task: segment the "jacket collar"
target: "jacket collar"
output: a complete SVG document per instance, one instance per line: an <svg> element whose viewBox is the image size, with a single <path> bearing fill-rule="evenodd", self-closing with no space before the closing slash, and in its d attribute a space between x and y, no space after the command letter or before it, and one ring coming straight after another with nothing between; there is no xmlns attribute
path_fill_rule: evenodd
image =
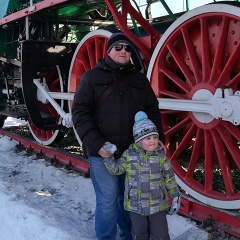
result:
<svg viewBox="0 0 240 240"><path fill-rule="evenodd" d="M134 143L129 147L135 149L135 151L137 151L139 153L143 153L147 156L149 156L153 155L159 151L160 150L158 146L153 152L147 151L144 150L135 143Z"/></svg>
<svg viewBox="0 0 240 240"><path fill-rule="evenodd" d="M122 65L118 64L114 61L113 61L109 56L104 59L100 59L97 63L96 68L99 68L104 69L110 71L131 71L135 69L134 65L129 61L126 65Z"/></svg>

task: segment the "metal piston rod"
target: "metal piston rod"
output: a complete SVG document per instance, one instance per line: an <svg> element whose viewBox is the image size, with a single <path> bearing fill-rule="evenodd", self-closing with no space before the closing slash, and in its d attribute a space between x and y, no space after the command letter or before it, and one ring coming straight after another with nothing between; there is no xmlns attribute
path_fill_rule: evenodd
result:
<svg viewBox="0 0 240 240"><path fill-rule="evenodd" d="M193 96L193 100L182 100L176 99L158 98L159 104L159 109L163 109L183 111L193 112L197 119L203 123L208 123L214 119L229 121L235 125L240 125L240 108L239 110L240 102L240 91L236 91L233 95L233 90L229 88L225 89L217 88L214 95L207 90L202 89L202 94L197 94ZM207 122L198 119L198 113L204 113L210 115ZM205 98L208 96L208 99Z"/></svg>
<svg viewBox="0 0 240 240"><path fill-rule="evenodd" d="M45 104L49 102L51 103L51 104L54 108L59 114L62 118L62 123L64 126L69 128L73 126L70 113L66 113L59 105L54 99L71 100L73 100L74 93L66 93L52 92L48 91L48 88L46 84L42 83L40 83L40 79L34 79L33 81L34 83L37 87L37 94L38 100Z"/></svg>
<svg viewBox="0 0 240 240"><path fill-rule="evenodd" d="M231 122L235 125L240 125L240 112L239 108L240 102L240 91L236 91L233 95L233 90L229 88L227 89L223 89L217 88L214 95L210 93L206 90L202 90L208 92L208 94L204 94L204 97L208 96L209 100L200 99L198 95L193 96L193 100L170 99L164 98L158 98L159 104L159 109L165 109L172 110L193 112L194 116L202 123L208 123L214 119L217 119ZM73 100L74 93L68 93L50 92L47 87L44 83L40 83L40 79L33 79L34 83L38 89L38 100L45 104L50 102L55 109L60 115L62 118L62 124L67 127L72 127L71 114L64 111L54 99ZM210 116L207 118L198 118L198 113L204 113Z"/></svg>

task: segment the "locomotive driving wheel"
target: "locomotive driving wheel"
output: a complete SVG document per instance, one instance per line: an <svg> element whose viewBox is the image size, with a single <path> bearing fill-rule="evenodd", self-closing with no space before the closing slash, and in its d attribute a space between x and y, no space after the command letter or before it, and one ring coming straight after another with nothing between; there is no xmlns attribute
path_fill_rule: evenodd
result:
<svg viewBox="0 0 240 240"><path fill-rule="evenodd" d="M230 88L235 92L240 89L240 61L239 57L240 47L240 36L239 32L240 22L240 4L220 4L216 3L194 9L178 18L167 30L161 38L154 51L148 70L148 77L156 95L159 99L159 103L166 140L167 154L170 159L174 169L178 183L185 191L198 200L211 206L227 209L240 209L240 127L228 121L217 119L209 113L187 111L189 106L183 106L181 111L174 108L166 110L161 109L161 101L164 102L164 98L169 98L177 100L195 100L203 102L212 98L218 88L222 89Z"/></svg>
<svg viewBox="0 0 240 240"><path fill-rule="evenodd" d="M32 135L36 141L43 145L49 145L51 144L60 142L62 140L64 133L58 130L43 130L36 127L33 123L29 117L28 122L29 128L30 130ZM60 69L58 67L53 71L45 76L44 77L47 86L50 92L63 92L63 83L61 77ZM41 112L41 114L46 116L53 117L56 119L56 123L59 124L61 123L62 119L58 113L51 104L51 103L44 104L40 101L38 101L38 107ZM63 101L61 100L56 100L61 107L63 107Z"/></svg>

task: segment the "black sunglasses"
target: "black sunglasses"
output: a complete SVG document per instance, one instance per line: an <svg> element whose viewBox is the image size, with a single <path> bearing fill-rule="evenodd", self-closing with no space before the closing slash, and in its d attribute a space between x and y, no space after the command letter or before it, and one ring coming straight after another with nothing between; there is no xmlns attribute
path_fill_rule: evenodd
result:
<svg viewBox="0 0 240 240"><path fill-rule="evenodd" d="M117 44L112 47L114 47L116 51L120 51L124 48L126 52L131 52L131 46L129 45Z"/></svg>

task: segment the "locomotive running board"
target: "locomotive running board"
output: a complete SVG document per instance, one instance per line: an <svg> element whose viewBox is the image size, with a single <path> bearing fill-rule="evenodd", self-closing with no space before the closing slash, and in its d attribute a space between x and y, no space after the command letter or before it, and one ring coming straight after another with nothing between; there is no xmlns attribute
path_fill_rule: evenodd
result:
<svg viewBox="0 0 240 240"><path fill-rule="evenodd" d="M210 234L212 233L210 232L217 230L221 230L237 237L240 237L240 212L236 210L227 210L216 208L211 207L203 204L192 198L191 196L187 195L182 195L181 200L181 206L179 212L179 214L184 216L198 221L202 223L202 228Z"/></svg>
<svg viewBox="0 0 240 240"><path fill-rule="evenodd" d="M21 138L15 134L14 133L10 133L2 129L0 129L0 134L4 136L7 136L16 141L27 150L30 149L35 153L39 153L37 154L43 153L45 159L53 160L53 161L61 164L77 171L84 174L85 177L89 177L90 173L89 167L90 167L89 163L87 159L79 155L77 155L73 156L73 155L59 149L53 147L45 146L41 145L26 138L22 137Z"/></svg>

